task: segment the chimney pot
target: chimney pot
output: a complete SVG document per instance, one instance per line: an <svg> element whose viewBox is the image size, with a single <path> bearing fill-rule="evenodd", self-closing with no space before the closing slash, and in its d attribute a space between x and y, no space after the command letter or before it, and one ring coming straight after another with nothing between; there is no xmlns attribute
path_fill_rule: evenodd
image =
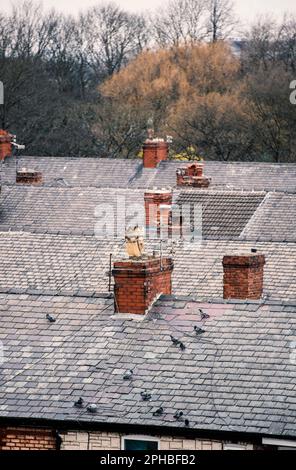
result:
<svg viewBox="0 0 296 470"><path fill-rule="evenodd" d="M148 257L136 260L123 260L115 262L112 272L114 279L114 287L115 311L119 313L138 314L144 315L152 305L160 294L171 295L171 274L173 270L173 258Z"/></svg>
<svg viewBox="0 0 296 470"><path fill-rule="evenodd" d="M136 227L127 229L125 237L125 243L126 251L129 257L132 258L140 258L144 253L144 229L137 226Z"/></svg>
<svg viewBox="0 0 296 470"><path fill-rule="evenodd" d="M224 256L223 260L224 276L224 299L243 299L256 300L262 298L263 288L264 269L265 261L265 255L254 254L228 256Z"/></svg>

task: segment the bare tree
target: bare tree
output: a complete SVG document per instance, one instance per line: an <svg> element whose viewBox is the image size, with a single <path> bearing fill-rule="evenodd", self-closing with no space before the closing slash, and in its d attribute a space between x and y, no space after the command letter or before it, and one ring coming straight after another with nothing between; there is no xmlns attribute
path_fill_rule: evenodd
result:
<svg viewBox="0 0 296 470"><path fill-rule="evenodd" d="M147 33L145 20L143 16L127 13L113 3L110 3L105 5L92 8L87 15L87 22L89 26L88 33L89 55L90 60L93 67L101 76L102 71L109 76L116 72L134 56L144 48L147 42Z"/></svg>
<svg viewBox="0 0 296 470"><path fill-rule="evenodd" d="M280 39L279 43L280 55L281 59L285 65L286 70L291 69L294 73L296 70L296 17L292 16L284 15L283 21L280 27Z"/></svg>
<svg viewBox="0 0 296 470"><path fill-rule="evenodd" d="M101 96L99 103L96 110L96 120L93 127L93 131L97 139L98 144L103 155L114 158L123 157L130 158L134 158L139 150L139 146L146 136L146 129L147 115L144 109L135 109L127 103L122 100L114 100L107 97Z"/></svg>
<svg viewBox="0 0 296 470"><path fill-rule="evenodd" d="M8 15L4 14L0 14L0 60L4 61L6 57L10 54L12 43L13 26Z"/></svg>
<svg viewBox="0 0 296 470"><path fill-rule="evenodd" d="M169 0L166 5L158 10L155 15L152 16L151 23L155 39L158 45L162 47L171 46L177 46L183 44L191 44L204 38L206 33L205 26L205 5L203 0Z"/></svg>
<svg viewBox="0 0 296 470"><path fill-rule="evenodd" d="M266 157L276 162L287 161L295 161L296 156L295 147L295 130L296 120L295 105L290 103L287 94L288 87L293 78L293 73L284 71L282 65L279 63L267 71L264 69L256 70L253 75L249 75L246 84L246 96L249 104L250 122L251 123L250 134L254 137L258 150L259 158Z"/></svg>
<svg viewBox="0 0 296 470"><path fill-rule="evenodd" d="M250 71L257 67L262 67L266 70L281 64L286 71L291 70L294 72L296 71L296 18L292 16L284 15L282 22L276 21L274 17L269 15L260 18L254 23L246 34L247 39L246 46L243 56L244 63Z"/></svg>
<svg viewBox="0 0 296 470"><path fill-rule="evenodd" d="M208 0L207 8L209 13L207 24L207 31L208 35L212 42L216 42L218 40L224 39L231 34L234 28L236 21L234 14L234 8L232 0Z"/></svg>
<svg viewBox="0 0 296 470"><path fill-rule="evenodd" d="M146 46L147 40L146 20L141 16L129 14L112 4L97 7L76 19L51 11L43 11L41 4L30 0L25 0L14 4L10 14L0 14L0 80L4 82L5 94L4 106L0 106L1 127L8 128L26 142L29 151L45 154L63 155L70 151L81 155L97 153L98 147L93 128L95 114L93 107L99 96L97 86L103 79L117 71ZM74 134L80 137L74 139Z"/></svg>
<svg viewBox="0 0 296 470"><path fill-rule="evenodd" d="M77 65L76 62L76 53L78 48L76 32L77 24L75 20L71 17L66 17L60 14L57 18L57 24L54 36L48 48L46 62L49 74L53 77L62 93L74 93L77 79L76 74Z"/></svg>
<svg viewBox="0 0 296 470"><path fill-rule="evenodd" d="M247 62L248 68L252 69L262 65L266 70L272 62L273 65L279 58L277 50L280 38L280 33L279 28L274 18L269 15L260 18L252 25L250 30L246 35L247 40L246 47L242 58Z"/></svg>
<svg viewBox="0 0 296 470"><path fill-rule="evenodd" d="M2 15L0 19L1 43L1 80L3 81L5 90L5 99L4 104L0 109L2 125L4 127L14 124L18 114L23 110L22 105L26 103L29 97L37 96L42 88L42 82L36 90L33 85L41 76L44 82L43 65L40 58L45 57L45 52L52 36L54 25L53 14L51 13L44 15L39 4L36 5L29 1L25 1L20 4L14 4L11 15Z"/></svg>
<svg viewBox="0 0 296 470"><path fill-rule="evenodd" d="M38 58L43 57L52 38L54 37L56 25L56 15L54 11L46 13L43 12L43 8L41 3L35 3L30 0L24 0L23 2L14 4L9 21L10 21L12 34L11 39L11 55L25 59L26 58Z"/></svg>

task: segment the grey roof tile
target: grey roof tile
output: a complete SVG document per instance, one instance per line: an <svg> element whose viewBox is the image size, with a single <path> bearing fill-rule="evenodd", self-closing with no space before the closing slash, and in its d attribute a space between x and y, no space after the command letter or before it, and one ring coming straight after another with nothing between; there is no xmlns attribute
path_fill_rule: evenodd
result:
<svg viewBox="0 0 296 470"><path fill-rule="evenodd" d="M176 200L176 204L181 207L182 215L186 217L190 215L193 219L195 211L198 218L201 214L202 234L203 238L211 238L234 239L240 236L246 225L250 220L258 207L264 199L265 193L250 193L201 191L192 190L194 191L181 191ZM194 220L194 225L198 224L199 221ZM201 213L196 212L196 208L200 209Z"/></svg>
<svg viewBox="0 0 296 470"><path fill-rule="evenodd" d="M143 191L129 191L122 189L78 188L63 188L20 186L3 186L2 191L2 201L0 213L0 229L9 227L12 231L25 231L42 234L51 233L66 235L98 235L100 221L107 217L105 213L110 217L114 214L114 226L120 228L120 217L125 219L127 227L133 215L127 211L136 210L140 211L139 225L144 225L144 202ZM124 226L123 231L120 235L124 237Z"/></svg>
<svg viewBox="0 0 296 470"><path fill-rule="evenodd" d="M18 168L24 167L35 169L42 172L45 185L63 188L73 187L114 187L123 188L128 186L130 180L136 173L141 164L140 159L131 159L133 160L123 159L101 158L53 157L26 156L18 158ZM3 178L5 182L5 164L3 170Z"/></svg>
<svg viewBox="0 0 296 470"><path fill-rule="evenodd" d="M283 312L280 302L277 309L271 309L268 302L255 310L246 303L243 310L235 304L205 304L211 317L204 325L205 332L202 338L194 336L192 315L199 317L198 308L201 304L188 300L185 306L181 303L178 315L167 317L166 310L171 307L172 299L161 298L144 322L133 322L111 315L113 308L111 298L106 310L106 299L96 299L95 312L91 310L87 298L59 297L29 296L25 300L17 294L0 294L0 305L6 307L1 315L0 337L5 343L5 360L1 367L0 416L10 416L77 421L81 423L90 421L183 427L185 422L173 420L175 410L182 410L192 429L248 431L259 433L296 436L296 430L291 424L296 417L295 388L295 366L290 362L291 342L295 337L296 317L296 304L291 304L288 312ZM83 397L86 404L97 403L101 413L93 415L72 406L79 396ZM45 311L55 313L56 305L62 301L65 308L56 314L57 322L49 325L45 318ZM182 353L170 342L170 333L183 340L187 349ZM20 318L10 310L11 301L19 307L20 312L28 306L27 315ZM122 378L126 368L133 368L134 376L130 383L125 383ZM143 389L150 391L153 397L146 403L141 400L140 393ZM152 411L161 404L165 410L163 417L154 417ZM119 327L129 332L123 336L115 337ZM269 354L264 354L265 343L270 349ZM154 310L161 314L155 320Z"/></svg>
<svg viewBox="0 0 296 470"><path fill-rule="evenodd" d="M134 215L138 214L138 225L145 226L144 199L144 190L139 190L84 187L80 188L31 187L14 185L2 187L2 203L0 213L0 228L1 232L10 231L25 231L38 234L83 235L87 236L100 235L100 227L104 227L104 221L109 219L109 226L114 228L116 237L124 238L125 228L134 222ZM174 192L174 202L182 208L184 223L187 215L194 213L194 208L198 208L197 215L194 222L196 228L200 226L202 239L230 240L239 239L243 240L296 242L296 230L293 222L296 208L296 195L288 195L277 193L268 193L225 191L202 191L190 190Z"/></svg>
<svg viewBox="0 0 296 470"><path fill-rule="evenodd" d="M173 296L162 296L144 320L139 322L113 315L113 302L108 293L109 254L120 257L123 251L121 240L94 238L95 209L107 203L112 206L121 196L130 203L139 203L143 208L143 188L175 186L176 169L180 163L162 162L156 170L144 170L138 160L130 160L24 157L18 163L40 169L45 177L42 187L15 186L3 166L0 231L0 340L4 343L5 360L1 367L0 416L156 425L185 426L172 418L176 409L183 409L193 428L244 431L295 436L295 367L289 358L295 341L296 279L296 251L294 222L296 178L296 165L282 164L206 162L205 173L213 179L208 191L175 191L175 200L201 203L204 214L204 239L198 244L163 244L163 253L174 255ZM222 297L222 255L249 251L254 247L266 255L264 290L265 301L260 303L216 300ZM88 403L98 403L101 413L93 415L73 407L74 399L82 395ZM204 325L206 332L201 339L193 334L193 324L200 324L198 306L210 313L210 320ZM169 334L177 335L187 346L183 353L171 344ZM122 373L132 366L136 371L130 384L122 383ZM147 404L140 401L140 391L151 390L152 398ZM161 402L165 408L164 417L153 417L152 412ZM159 242L148 241L147 252L159 251ZM46 313L56 316L57 322L50 325L45 318ZM261 191L274 191L266 195Z"/></svg>
<svg viewBox="0 0 296 470"><path fill-rule="evenodd" d="M296 226L294 221L296 220L296 194L272 193L268 193L265 199L261 205L251 218L243 230L240 236L241 239L254 240L268 240L276 242L281 241L292 242L296 242Z"/></svg>
<svg viewBox="0 0 296 470"><path fill-rule="evenodd" d="M253 162L225 162L205 161L204 174L212 179L209 189L218 190L225 190L270 191L290 192L295 194L296 186L296 164L277 164ZM168 161L169 162L161 162L156 172L152 170L155 174L153 178L149 181L151 187L156 186L165 186L169 185L173 187L176 185L176 172L177 168L184 166L184 163ZM141 181L136 187L145 187L145 181Z"/></svg>
<svg viewBox="0 0 296 470"><path fill-rule="evenodd" d="M90 297L108 295L109 272L109 254L113 253L113 260L125 255L121 242L100 240L95 237L45 235L15 232L0 233L0 254L2 261L0 265L0 290L26 294L27 293L49 295L58 294L77 295ZM174 246L173 293L181 296L212 300L221 299L223 295L223 274L222 259L225 254L248 253L254 247L266 256L264 284L264 293L269 299L296 300L296 243L258 243L238 241L220 241L206 240L190 247ZM152 253L160 245L152 241L146 243L148 253ZM171 256L171 247L163 244L163 253ZM180 309L182 305L179 301L172 304L173 309ZM255 303L251 308L256 309Z"/></svg>
<svg viewBox="0 0 296 470"><path fill-rule="evenodd" d="M180 166L184 166L184 162L168 161L162 161L156 169L143 169L141 160L137 159L86 158L68 157L43 157L23 156L18 159L18 167L29 167L43 172L44 184L60 188L79 187L147 188L168 186L176 187L176 171ZM220 189L224 190L271 191L289 192L296 193L296 164L279 164L252 162L225 162L205 161L205 175L213 179L210 188L215 190ZM11 182L10 168L13 164L10 159L6 159L2 174L2 183Z"/></svg>

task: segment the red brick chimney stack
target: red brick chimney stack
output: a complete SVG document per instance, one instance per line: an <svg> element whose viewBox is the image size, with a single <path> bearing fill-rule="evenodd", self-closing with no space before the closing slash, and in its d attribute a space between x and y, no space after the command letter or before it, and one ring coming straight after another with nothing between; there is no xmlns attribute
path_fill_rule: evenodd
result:
<svg viewBox="0 0 296 470"><path fill-rule="evenodd" d="M168 158L169 149L169 145L166 141L159 139L147 139L143 146L143 162L144 168L156 168L160 162Z"/></svg>
<svg viewBox="0 0 296 470"><path fill-rule="evenodd" d="M37 185L42 184L43 179L42 174L42 173L35 170L33 170L22 168L24 169L18 170L17 169L16 178L16 183L18 184Z"/></svg>
<svg viewBox="0 0 296 470"><path fill-rule="evenodd" d="M0 129L0 160L4 160L7 157L12 155L12 142L14 138L14 136L8 132L4 130Z"/></svg>
<svg viewBox="0 0 296 470"><path fill-rule="evenodd" d="M144 198L145 207L146 223L146 234L151 238L160 236L162 230L168 230L171 223L172 201L172 194L171 190L163 189L157 189L153 190L145 191Z"/></svg>
<svg viewBox="0 0 296 470"><path fill-rule="evenodd" d="M159 295L164 294L171 295L171 276L173 269L173 262L171 258L166 258L146 257L148 258L130 259L115 262L112 273L114 277L114 289L115 311L119 313L134 314L138 314L143 315L147 312Z"/></svg>
<svg viewBox="0 0 296 470"><path fill-rule="evenodd" d="M176 176L177 174L177 186L186 186L200 188L208 188L210 184L211 179L204 176L203 171L204 167L203 163L194 163L185 167L177 169Z"/></svg>
<svg viewBox="0 0 296 470"><path fill-rule="evenodd" d="M224 256L223 260L224 276L224 299L242 299L257 300L261 298L263 293L263 283L265 259L265 255L253 254L248 254L246 255Z"/></svg>

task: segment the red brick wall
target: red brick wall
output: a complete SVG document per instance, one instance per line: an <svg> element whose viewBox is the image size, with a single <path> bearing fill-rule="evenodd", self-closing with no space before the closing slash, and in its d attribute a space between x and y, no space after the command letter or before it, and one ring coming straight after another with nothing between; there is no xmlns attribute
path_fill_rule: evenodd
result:
<svg viewBox="0 0 296 470"><path fill-rule="evenodd" d="M143 162L144 168L156 168L160 161L165 160L167 159L168 155L168 143L166 142L158 142L148 141L144 143L143 148Z"/></svg>
<svg viewBox="0 0 296 470"><path fill-rule="evenodd" d="M171 275L173 268L173 262L171 258L151 258L147 260L131 261L133 260L116 262L114 264L113 274L115 283L114 287L115 303L115 311L122 313L145 314L145 312L153 302L157 295L162 294L171 294Z"/></svg>
<svg viewBox="0 0 296 470"><path fill-rule="evenodd" d="M252 255L230 256L225 256L223 259L224 275L224 299L245 299L256 300L261 298L263 291L263 283L265 259L264 255L258 255L254 254Z"/></svg>
<svg viewBox="0 0 296 470"><path fill-rule="evenodd" d="M6 427L4 428L0 428L0 450L56 450L56 439L54 431L46 429L31 428L17 427Z"/></svg>

